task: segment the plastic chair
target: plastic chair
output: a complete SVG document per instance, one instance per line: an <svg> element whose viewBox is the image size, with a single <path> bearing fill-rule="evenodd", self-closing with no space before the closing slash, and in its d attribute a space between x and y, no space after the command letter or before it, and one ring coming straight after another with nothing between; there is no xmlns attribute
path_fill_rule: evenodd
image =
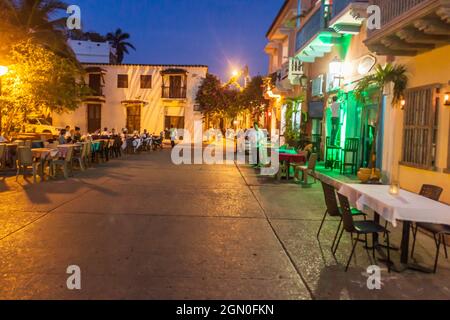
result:
<svg viewBox="0 0 450 320"><path fill-rule="evenodd" d="M67 180L69 176L69 169L72 176L73 174L72 160L73 152L73 148L69 148L66 155L65 159L63 159L53 160L51 164L53 175L56 175L57 169L60 166L63 170L64 176Z"/></svg>
<svg viewBox="0 0 450 320"><path fill-rule="evenodd" d="M20 146L22 147L18 147L17 154L17 166L16 181L17 181L21 171L23 176L25 175L25 172L28 167L32 167L33 182L36 183L36 179L38 167L40 163L36 161L33 160L33 157L32 152L30 147Z"/></svg>
<svg viewBox="0 0 450 320"><path fill-rule="evenodd" d="M74 162L78 162L78 163L82 172L86 170L85 167L84 162L85 164L85 160L87 149L86 150L87 144L82 144L81 151L79 154L75 155L73 155L72 161Z"/></svg>

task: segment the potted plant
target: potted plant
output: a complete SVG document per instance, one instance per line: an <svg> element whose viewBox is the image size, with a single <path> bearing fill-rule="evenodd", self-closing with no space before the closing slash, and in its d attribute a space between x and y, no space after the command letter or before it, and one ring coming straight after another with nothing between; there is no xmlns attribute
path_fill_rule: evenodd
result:
<svg viewBox="0 0 450 320"><path fill-rule="evenodd" d="M377 65L374 73L366 76L359 82L355 89L355 93L356 99L363 103L367 103L367 92L374 87L376 90L375 96L378 106L377 117L375 122L372 146L369 167L360 169L358 176L362 182L372 181L377 182L381 179L381 170L375 166L377 158L376 152L377 148L377 139L378 135L380 118L382 111L384 90L386 86L392 83L393 85L393 98L392 103L397 104L403 99L404 93L408 83L407 71L405 65L396 65L389 63L384 66Z"/></svg>

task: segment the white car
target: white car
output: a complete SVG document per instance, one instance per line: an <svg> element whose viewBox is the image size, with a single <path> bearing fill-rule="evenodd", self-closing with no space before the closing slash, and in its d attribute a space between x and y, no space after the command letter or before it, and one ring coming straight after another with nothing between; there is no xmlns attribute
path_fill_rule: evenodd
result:
<svg viewBox="0 0 450 320"><path fill-rule="evenodd" d="M54 126L45 119L43 118L31 118L33 119L28 119L27 123L25 125L25 129L27 133L50 133L53 135L59 135L59 133L63 128L54 127Z"/></svg>

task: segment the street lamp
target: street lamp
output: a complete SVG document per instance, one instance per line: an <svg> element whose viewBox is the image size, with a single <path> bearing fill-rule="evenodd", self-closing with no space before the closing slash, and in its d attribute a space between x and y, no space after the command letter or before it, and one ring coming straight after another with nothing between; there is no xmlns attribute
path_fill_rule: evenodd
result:
<svg viewBox="0 0 450 320"><path fill-rule="evenodd" d="M0 77L5 75L8 71L8 67L6 66L0 66Z"/></svg>

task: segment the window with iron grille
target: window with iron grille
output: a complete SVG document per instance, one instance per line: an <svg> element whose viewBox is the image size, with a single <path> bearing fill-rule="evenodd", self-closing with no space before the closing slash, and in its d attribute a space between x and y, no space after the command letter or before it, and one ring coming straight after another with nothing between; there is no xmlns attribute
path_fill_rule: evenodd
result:
<svg viewBox="0 0 450 320"><path fill-rule="evenodd" d="M141 75L141 89L151 89L152 87L152 76L150 75Z"/></svg>
<svg viewBox="0 0 450 320"><path fill-rule="evenodd" d="M120 88L128 88L128 75L124 74L119 74L118 76L118 80L117 87Z"/></svg>
<svg viewBox="0 0 450 320"><path fill-rule="evenodd" d="M402 164L419 168L433 170L436 166L436 149L438 121L439 99L438 95L439 91L439 85L431 85L425 87L413 88L406 91L405 96L405 100L403 138L403 143Z"/></svg>

